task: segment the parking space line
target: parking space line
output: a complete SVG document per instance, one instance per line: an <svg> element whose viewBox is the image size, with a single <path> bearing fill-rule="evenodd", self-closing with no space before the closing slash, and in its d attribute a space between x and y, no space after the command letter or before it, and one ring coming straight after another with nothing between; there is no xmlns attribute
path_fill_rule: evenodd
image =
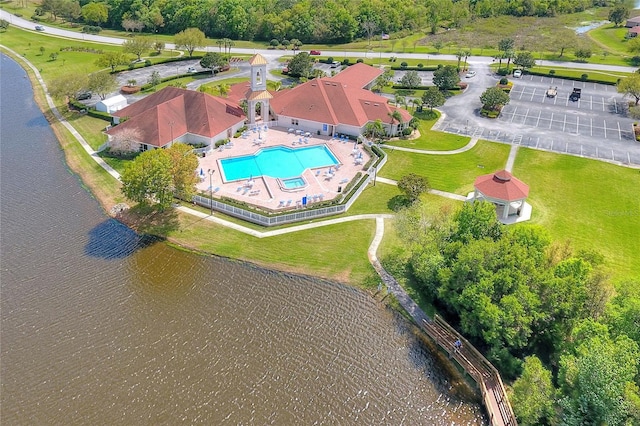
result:
<svg viewBox="0 0 640 426"><path fill-rule="evenodd" d="M614 100L614 105L616 114L618 113L617 104L615 97L613 100ZM603 100L603 112L604 110L604 98Z"/></svg>
<svg viewBox="0 0 640 426"><path fill-rule="evenodd" d="M517 109L517 108L516 106L513 112L513 114L511 118L510 122L513 122L513 120L515 116Z"/></svg>
<svg viewBox="0 0 640 426"><path fill-rule="evenodd" d="M536 123L536 127L538 127L541 115L541 111L539 111L539 113L538 118Z"/></svg>
<svg viewBox="0 0 640 426"><path fill-rule="evenodd" d="M520 95L518 99L521 100L522 96L524 93L524 87L520 93Z"/></svg>
<svg viewBox="0 0 640 426"><path fill-rule="evenodd" d="M552 127L554 113L552 111L549 127L549 129L551 129L551 125Z"/></svg>
<svg viewBox="0 0 640 426"><path fill-rule="evenodd" d="M606 131L607 127L606 129L606 120L603 120L604 137L605 139L607 138Z"/></svg>
<svg viewBox="0 0 640 426"><path fill-rule="evenodd" d="M531 97L530 101L534 101L533 100L536 90L536 88L534 88L532 95L531 93Z"/></svg>
<svg viewBox="0 0 640 426"><path fill-rule="evenodd" d="M590 96L590 109L593 110L593 96Z"/></svg>
<svg viewBox="0 0 640 426"><path fill-rule="evenodd" d="M590 117L590 136L593 136L593 117Z"/></svg>
<svg viewBox="0 0 640 426"><path fill-rule="evenodd" d="M612 160L615 161L614 150L613 149L611 150L612 154Z"/></svg>
<svg viewBox="0 0 640 426"><path fill-rule="evenodd" d="M527 109L523 122L524 125L526 125L526 121L528 117L528 112L529 114L530 109Z"/></svg>
<svg viewBox="0 0 640 426"><path fill-rule="evenodd" d="M581 133L579 131L579 116L576 116L577 120L576 125L576 134L577 134Z"/></svg>
<svg viewBox="0 0 640 426"><path fill-rule="evenodd" d="M619 135L619 140L622 140L620 125L620 124L621 123L617 122L618 131Z"/></svg>
<svg viewBox="0 0 640 426"><path fill-rule="evenodd" d="M567 117L565 113L564 118L563 127L562 131L564 132L565 131L566 123L566 117Z"/></svg>

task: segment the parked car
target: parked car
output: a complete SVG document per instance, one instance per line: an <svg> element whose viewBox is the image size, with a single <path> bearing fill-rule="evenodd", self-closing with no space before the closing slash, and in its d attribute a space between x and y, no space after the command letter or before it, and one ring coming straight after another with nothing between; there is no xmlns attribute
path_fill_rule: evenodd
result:
<svg viewBox="0 0 640 426"><path fill-rule="evenodd" d="M40 25L36 25L35 28L35 30L40 31L44 31L45 29L44 27Z"/></svg>
<svg viewBox="0 0 640 426"><path fill-rule="evenodd" d="M569 97L569 100L575 102L577 102L581 97L581 89L579 88L573 88L573 90Z"/></svg>
<svg viewBox="0 0 640 426"><path fill-rule="evenodd" d="M336 68L340 66L340 62L338 61L333 61L331 64L331 68Z"/></svg>
<svg viewBox="0 0 640 426"><path fill-rule="evenodd" d="M321 52L318 50L311 50L310 53L310 55L321 55Z"/></svg>
<svg viewBox="0 0 640 426"><path fill-rule="evenodd" d="M513 77L516 78L521 78L522 76L522 71L520 70L515 70L513 73Z"/></svg>
<svg viewBox="0 0 640 426"><path fill-rule="evenodd" d="M83 91L85 92L81 92L77 93L76 98L76 100L84 100L91 99L92 97L92 93L88 91Z"/></svg>
<svg viewBox="0 0 640 426"><path fill-rule="evenodd" d="M468 71L466 75L464 76L467 78L471 78L475 76L476 75L476 71Z"/></svg>
<svg viewBox="0 0 640 426"><path fill-rule="evenodd" d="M187 69L187 73L196 73L197 71L195 67L190 67Z"/></svg>

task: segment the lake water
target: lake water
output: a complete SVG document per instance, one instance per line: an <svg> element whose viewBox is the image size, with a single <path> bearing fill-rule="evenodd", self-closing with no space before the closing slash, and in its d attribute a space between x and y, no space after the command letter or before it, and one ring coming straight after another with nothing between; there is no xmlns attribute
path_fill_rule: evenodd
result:
<svg viewBox="0 0 640 426"><path fill-rule="evenodd" d="M236 262L187 253L139 236L107 216L64 163L64 156L46 120L34 104L29 80L16 63L2 55L0 66L0 214L1 273L0 421L3 425L64 424L223 424L474 425L487 424L480 405L458 398L439 364L403 320L360 291L335 283L274 272Z"/></svg>

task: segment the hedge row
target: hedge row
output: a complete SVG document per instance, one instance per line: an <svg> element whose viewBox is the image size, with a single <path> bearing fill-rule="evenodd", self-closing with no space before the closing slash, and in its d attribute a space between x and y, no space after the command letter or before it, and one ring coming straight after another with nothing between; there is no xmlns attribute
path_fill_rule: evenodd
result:
<svg viewBox="0 0 640 426"><path fill-rule="evenodd" d="M73 99L69 101L69 105L75 109L81 111L85 111L89 116L107 121L112 124L112 117L109 113L98 111L85 105L80 102Z"/></svg>
<svg viewBox="0 0 640 426"><path fill-rule="evenodd" d="M618 82L614 82L592 78L581 79L583 77L571 76L563 76L555 74L551 74L548 72L543 72L527 70L526 73L527 74L539 76L550 77L569 80L595 83L609 85L616 85Z"/></svg>
<svg viewBox="0 0 640 426"><path fill-rule="evenodd" d="M417 71L434 71L443 66L441 65L435 65L431 66L425 66L421 67L415 66L408 66L404 67L400 66L392 66L391 69L393 70L410 71L408 70Z"/></svg>
<svg viewBox="0 0 640 426"><path fill-rule="evenodd" d="M399 84L395 84L391 86L394 89L418 90L426 90L431 87L437 87L435 86L427 86L407 87L403 86ZM458 91L463 89L459 86L455 86L457 87L446 89L449 91Z"/></svg>

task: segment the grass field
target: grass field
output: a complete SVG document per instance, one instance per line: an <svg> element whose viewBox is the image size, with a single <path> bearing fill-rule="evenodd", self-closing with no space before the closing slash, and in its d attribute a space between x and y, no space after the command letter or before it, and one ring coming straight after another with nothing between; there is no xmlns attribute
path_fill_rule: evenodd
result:
<svg viewBox="0 0 640 426"><path fill-rule="evenodd" d="M109 124L107 121L91 117L85 114L81 114L76 111L70 111L64 106L59 106L59 109L65 118L84 138L95 151L108 140L106 134L102 133Z"/></svg>
<svg viewBox="0 0 640 426"><path fill-rule="evenodd" d="M418 129L420 136L413 139L396 139L386 142L385 145L437 151L446 151L461 148L469 143L470 137L462 136L430 130L440 116L440 113L434 110L436 114L436 118L420 118L427 115L419 113L414 115L420 119Z"/></svg>
<svg viewBox="0 0 640 426"><path fill-rule="evenodd" d="M590 38L604 48L606 48L610 53L623 56L629 54L626 46L628 39L625 38L629 28L621 27L617 27L612 23L611 23L592 30L587 33Z"/></svg>
<svg viewBox="0 0 640 426"><path fill-rule="evenodd" d="M560 78L564 77L577 78L581 78L582 74L587 74L589 79L595 79L605 81L616 84L618 79L626 77L630 74L628 73L610 71L600 71L584 69L580 69L580 64L576 64L576 68L569 69L565 68L555 68L551 66L537 66L532 68L531 70L537 72L548 74L551 69L555 70L554 77Z"/></svg>
<svg viewBox="0 0 640 426"><path fill-rule="evenodd" d="M585 249L596 249L605 255L616 276L621 277L640 277L640 199L637 192L640 187L640 170L622 167L594 160L537 151L522 147L518 152L514 168L514 174L530 186L529 202L533 207L532 223L537 223L547 228L554 239L571 240L576 248Z"/></svg>
<svg viewBox="0 0 640 426"><path fill-rule="evenodd" d="M433 155L417 154L389 149L385 150L389 157L388 162L380 172L378 176L396 180L410 173L415 173L428 178L432 188L457 194L464 195L473 190L473 182L477 176L490 173L504 168L510 149L509 145L502 144L485 141L478 141L477 145L470 150L459 154L449 155Z"/></svg>

